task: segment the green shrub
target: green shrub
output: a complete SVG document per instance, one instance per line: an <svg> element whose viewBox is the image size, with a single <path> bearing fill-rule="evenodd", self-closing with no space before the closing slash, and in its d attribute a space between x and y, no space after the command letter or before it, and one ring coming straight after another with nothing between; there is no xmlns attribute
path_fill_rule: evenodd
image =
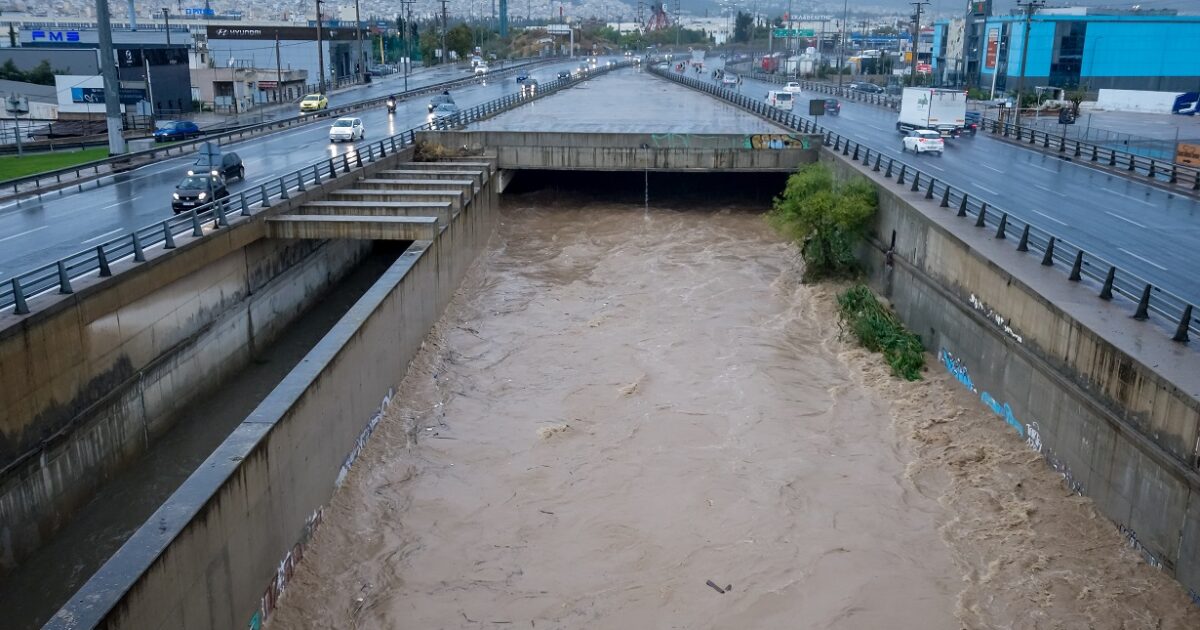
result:
<svg viewBox="0 0 1200 630"><path fill-rule="evenodd" d="M856 284L838 295L839 317L842 328L853 333L863 347L869 350L883 354L894 375L911 381L920 379L925 363L924 349L919 336L905 329L894 313L884 307L866 285Z"/></svg>
<svg viewBox="0 0 1200 630"><path fill-rule="evenodd" d="M842 182L835 181L829 168L821 164L809 164L790 176L785 189L774 201L773 208L767 215L768 221L780 232L800 245L805 264L804 278L808 281L831 277L847 277L856 275L859 269L855 249L867 229L877 207L876 191L872 184L861 178L855 178Z"/></svg>

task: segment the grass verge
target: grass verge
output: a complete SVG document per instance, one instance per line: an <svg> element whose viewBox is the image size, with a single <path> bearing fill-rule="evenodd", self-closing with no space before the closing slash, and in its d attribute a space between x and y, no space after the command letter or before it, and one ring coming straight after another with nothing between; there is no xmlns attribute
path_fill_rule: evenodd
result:
<svg viewBox="0 0 1200 630"><path fill-rule="evenodd" d="M108 158L108 147L94 147L76 151L63 151L28 154L21 156L8 156L0 157L0 181L4 181L48 171L51 171L101 159Z"/></svg>
<svg viewBox="0 0 1200 630"><path fill-rule="evenodd" d="M849 329L866 349L883 354L894 375L911 381L920 380L925 364L924 350L919 336L907 330L896 316L881 303L865 284L855 284L838 295L839 319L843 330Z"/></svg>

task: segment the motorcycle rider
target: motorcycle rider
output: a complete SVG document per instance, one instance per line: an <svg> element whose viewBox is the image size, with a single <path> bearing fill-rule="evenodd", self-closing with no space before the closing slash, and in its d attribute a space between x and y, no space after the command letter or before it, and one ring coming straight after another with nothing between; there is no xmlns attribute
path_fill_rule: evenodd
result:
<svg viewBox="0 0 1200 630"><path fill-rule="evenodd" d="M396 111L397 95L390 95L387 100L386 103L387 110L389 114L394 114Z"/></svg>

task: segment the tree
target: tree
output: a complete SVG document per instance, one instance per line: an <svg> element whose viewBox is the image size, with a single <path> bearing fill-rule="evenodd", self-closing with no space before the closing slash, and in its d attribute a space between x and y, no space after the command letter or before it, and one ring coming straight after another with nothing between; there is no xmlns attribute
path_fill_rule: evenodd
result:
<svg viewBox="0 0 1200 630"><path fill-rule="evenodd" d="M805 280L854 275L858 268L855 250L877 208L876 191L870 183L860 177L841 182L835 181L829 168L821 164L810 164L790 176L783 193L775 199L773 208L768 214L768 221L784 235L800 244L805 264Z"/></svg>
<svg viewBox="0 0 1200 630"><path fill-rule="evenodd" d="M25 74L27 82L43 85L53 85L55 74L48 60L42 60L39 64Z"/></svg>
<svg viewBox="0 0 1200 630"><path fill-rule="evenodd" d="M751 37L753 22L753 17L749 14L739 11L735 19L734 36L734 41L738 43L748 43Z"/></svg>
<svg viewBox="0 0 1200 630"><path fill-rule="evenodd" d="M474 34L471 28L464 23L461 23L448 30L446 38L446 45L449 50L454 51L458 54L460 58L468 56L473 47L474 41Z"/></svg>

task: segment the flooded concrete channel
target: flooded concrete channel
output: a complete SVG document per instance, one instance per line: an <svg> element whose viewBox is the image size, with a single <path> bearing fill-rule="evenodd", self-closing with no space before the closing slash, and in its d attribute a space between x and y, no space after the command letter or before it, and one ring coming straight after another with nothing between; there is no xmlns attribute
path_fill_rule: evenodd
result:
<svg viewBox="0 0 1200 630"><path fill-rule="evenodd" d="M642 206L643 175L522 174L505 195L500 226L397 389L390 409L331 503L267 626L273 628L1200 628L1200 613L1176 582L1144 563L1110 524L940 369L918 383L896 382L879 360L839 336L832 287L800 284L796 250L771 231L761 217L783 181L651 174L649 207Z"/></svg>
<svg viewBox="0 0 1200 630"><path fill-rule="evenodd" d="M288 326L271 345L257 350L251 365L207 389L176 422L174 426L140 458L102 486L74 520L54 536L53 540L0 582L0 610L3 614L2 628L17 630L40 628L69 597L102 565L258 404L276 386L404 250L404 242L376 242L371 252L313 307Z"/></svg>

